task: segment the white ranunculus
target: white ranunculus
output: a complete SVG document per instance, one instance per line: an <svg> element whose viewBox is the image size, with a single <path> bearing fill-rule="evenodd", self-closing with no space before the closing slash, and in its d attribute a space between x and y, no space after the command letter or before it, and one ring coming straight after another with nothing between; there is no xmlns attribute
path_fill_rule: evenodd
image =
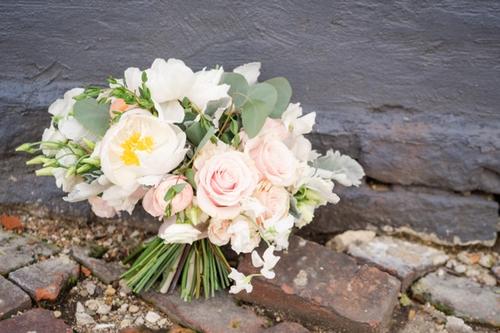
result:
<svg viewBox="0 0 500 333"><path fill-rule="evenodd" d="M185 156L187 149L185 148L186 136L184 132L176 126L165 122L142 110L133 110L126 113L117 124L113 125L106 133L100 145L99 155L101 162L101 168L108 181L125 189L136 188L138 184L143 183L141 178L145 177L149 185L155 176L158 180L181 163Z"/></svg>
<svg viewBox="0 0 500 333"><path fill-rule="evenodd" d="M291 132L293 136L296 136L310 133L315 123L316 112L312 112L302 116L303 112L300 103L290 103L285 111L282 115L281 118L286 128Z"/></svg>
<svg viewBox="0 0 500 333"><path fill-rule="evenodd" d="M246 217L240 215L233 220L227 231L231 236L231 246L233 250L237 253L249 253L259 245L260 241L260 236L256 227L255 224Z"/></svg>
<svg viewBox="0 0 500 333"><path fill-rule="evenodd" d="M167 243L171 243L192 244L193 242L202 238L202 232L190 224L181 224L175 223L176 218L177 217L173 216L163 223L159 231L158 236L163 239Z"/></svg>
<svg viewBox="0 0 500 333"><path fill-rule="evenodd" d="M247 81L249 85L252 85L256 83L260 74L261 63L259 62L252 62L236 67L232 72L237 73L243 75Z"/></svg>

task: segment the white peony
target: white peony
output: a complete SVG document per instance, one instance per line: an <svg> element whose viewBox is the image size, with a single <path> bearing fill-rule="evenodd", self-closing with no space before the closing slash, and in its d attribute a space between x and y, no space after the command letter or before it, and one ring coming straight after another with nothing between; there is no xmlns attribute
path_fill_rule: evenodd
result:
<svg viewBox="0 0 500 333"><path fill-rule="evenodd" d="M107 131L100 145L100 150L99 154L102 171L108 180L126 190L137 188L138 184L145 183L150 184L158 181L166 174L178 166L184 158L187 150L185 146L186 136L182 130L176 126L163 121L142 110L133 110L127 112L120 120Z"/></svg>

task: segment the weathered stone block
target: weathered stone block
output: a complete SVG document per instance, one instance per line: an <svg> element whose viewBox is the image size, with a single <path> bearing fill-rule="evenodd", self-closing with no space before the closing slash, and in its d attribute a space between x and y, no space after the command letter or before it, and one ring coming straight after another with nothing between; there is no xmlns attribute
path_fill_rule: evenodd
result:
<svg viewBox="0 0 500 333"><path fill-rule="evenodd" d="M0 332L4 333L24 333L28 332L45 333L72 333L73 331L63 320L54 318L52 311L40 308L36 308L28 311L19 316L6 320L0 321Z"/></svg>
<svg viewBox="0 0 500 333"><path fill-rule="evenodd" d="M102 260L90 257L87 249L79 247L72 247L72 255L74 259L87 268L97 277L106 284L110 284L120 279L120 275L125 271L125 268L120 265L119 262L106 262Z"/></svg>
<svg viewBox="0 0 500 333"><path fill-rule="evenodd" d="M17 270L9 274L9 279L13 281L28 293L36 301L56 301L62 291L67 285L68 279L77 279L79 275L79 265L73 261L66 257L59 257L46 260Z"/></svg>
<svg viewBox="0 0 500 333"><path fill-rule="evenodd" d="M144 300L151 303L165 313L172 320L180 324L202 332L211 333L227 332L256 333L262 332L267 321L262 317L257 316L251 309L237 306L233 300L226 291L218 293L216 296L207 300L203 298L189 302L183 301L178 293L170 294L162 294L154 291L150 291L140 295Z"/></svg>
<svg viewBox="0 0 500 333"><path fill-rule="evenodd" d="M330 233L342 231L348 229L364 229L369 225L380 227L389 226L434 242L447 245L460 245L481 244L492 247L495 242L497 233L496 225L498 220L498 204L479 195L473 195L465 196L449 192L424 188L392 186L386 187L381 190L374 190L366 185L356 188L344 188L339 186L335 189L342 199L337 205L331 205L318 209L315 221L308 226L303 232L322 233Z"/></svg>
<svg viewBox="0 0 500 333"><path fill-rule="evenodd" d="M307 241L298 237L292 237L288 251L283 253L275 269L276 277L271 280L256 278L252 281L254 288L252 293L241 292L235 296L241 300L262 305L274 309L282 311L292 318L338 330L349 332L382 332L387 331L393 310L397 303L397 298L401 283L394 277L373 267L358 264L353 258L341 253L337 253L315 243ZM255 273L256 269L252 266L250 256L246 256L237 269L246 274Z"/></svg>
<svg viewBox="0 0 500 333"><path fill-rule="evenodd" d="M20 311L27 309L31 307L31 300L29 296L22 290L18 287L0 275L0 320L7 318L12 315Z"/></svg>
<svg viewBox="0 0 500 333"><path fill-rule="evenodd" d="M500 294L496 293L494 288L481 285L468 278L455 276L445 273L441 276L436 273L430 273L412 286L413 296L423 302L429 302L448 315L452 315L463 318L468 321L482 323L500 327Z"/></svg>
<svg viewBox="0 0 500 333"><path fill-rule="evenodd" d="M283 322L265 330L264 333L309 333L310 331L301 325L297 323L291 322Z"/></svg>
<svg viewBox="0 0 500 333"><path fill-rule="evenodd" d="M53 255L59 252L59 250L56 246L47 244L31 237L22 237L12 233L0 230L0 275L5 275L12 271L32 263L36 261L39 256L45 256L45 257Z"/></svg>
<svg viewBox="0 0 500 333"><path fill-rule="evenodd" d="M448 257L444 252L431 247L390 237L378 237L366 243L354 243L349 245L347 253L357 258L374 264L381 269L390 273L398 277L402 283L401 287L403 291L415 280L426 273L445 263Z"/></svg>

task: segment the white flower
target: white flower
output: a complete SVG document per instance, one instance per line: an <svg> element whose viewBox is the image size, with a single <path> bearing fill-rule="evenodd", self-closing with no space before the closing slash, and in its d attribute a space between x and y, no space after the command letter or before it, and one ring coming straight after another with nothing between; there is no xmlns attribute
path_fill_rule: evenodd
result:
<svg viewBox="0 0 500 333"><path fill-rule="evenodd" d="M247 81L249 85L252 85L256 83L260 74L261 63L259 62L252 62L236 67L232 72L237 73L243 75Z"/></svg>
<svg viewBox="0 0 500 333"><path fill-rule="evenodd" d="M301 106L300 108L300 103L290 103L285 111L282 115L281 118L286 128L291 132L293 136L296 136L310 133L315 123L315 119L316 115L314 111L303 116L302 117L303 112Z"/></svg>
<svg viewBox="0 0 500 333"><path fill-rule="evenodd" d="M177 167L184 159L187 149L185 149L186 135L181 129L174 125L165 122L149 114L144 114L133 110L126 113L117 124L113 125L106 133L100 146L100 156L102 170L107 179L126 190L135 189L140 182L150 184L160 180L162 176Z"/></svg>
<svg viewBox="0 0 500 333"><path fill-rule="evenodd" d="M326 171L325 176L336 181L345 186L359 186L364 175L364 171L359 163L347 155L343 155L338 151L329 150L325 156L320 157L314 162L314 166Z"/></svg>
<svg viewBox="0 0 500 333"><path fill-rule="evenodd" d="M235 282L235 285L231 286L229 292L233 294L236 294L243 290L244 290L248 293L252 293L253 287L250 282L251 282L252 277L250 276L246 276L235 269L231 267L231 273L227 276Z"/></svg>
<svg viewBox="0 0 500 333"><path fill-rule="evenodd" d="M270 245L264 252L262 259L257 252L258 251L253 251L251 255L252 265L257 268L262 267L260 273L267 279L274 279L275 275L274 271L272 271L275 266L280 259L280 257L273 254L275 247Z"/></svg>
<svg viewBox="0 0 500 333"><path fill-rule="evenodd" d="M191 244L195 241L201 238L202 232L197 229L190 224L179 224L175 223L177 217L173 216L163 223L159 230L158 235L161 238L167 243L174 243Z"/></svg>
<svg viewBox="0 0 500 333"><path fill-rule="evenodd" d="M184 110L179 101L181 101L186 97L199 109L203 112L206 109L208 102L223 99L230 101L227 93L230 87L224 84L219 84L222 76L224 72L222 68L218 69L208 70L204 69L195 73L182 61L177 59L155 59L150 69L145 70L148 78L146 84L150 88L151 96L160 119L173 123L179 123L183 121L184 117ZM139 75L136 70L131 70L129 74L133 78L131 79L136 85Z"/></svg>
<svg viewBox="0 0 500 333"><path fill-rule="evenodd" d="M86 138L92 141L96 140L95 135L86 130L72 115L74 105L77 101L73 98L83 93L84 89L80 88L75 88L66 92L63 99L58 99L49 106L48 112L53 115L54 122L56 123L60 133L66 138L78 142L82 140L82 138Z"/></svg>
<svg viewBox="0 0 500 333"><path fill-rule="evenodd" d="M62 168L57 168L53 169L52 173L55 178L57 187L62 189L64 192L68 192L72 191L75 186L80 183L84 181L83 180L80 176L71 175L67 175L67 170L68 169L60 167Z"/></svg>
<svg viewBox="0 0 500 333"><path fill-rule="evenodd" d="M67 139L62 133L51 124L51 126L50 127L45 129L42 136L42 141L47 142L55 143L58 142L65 142ZM57 149L51 149L43 148L42 151L45 156L53 156L57 153Z"/></svg>
<svg viewBox="0 0 500 333"><path fill-rule="evenodd" d="M262 237L268 241L274 243L277 250L287 249L289 244L289 237L295 222L295 218L291 215L289 215L277 221L265 221L263 227Z"/></svg>
<svg viewBox="0 0 500 333"><path fill-rule="evenodd" d="M113 185L103 191L102 195L102 199L106 201L109 206L114 208L117 211L126 211L131 214L137 203L140 199L142 199L146 192L146 189L142 186L138 185L134 187L126 189L116 185Z"/></svg>
<svg viewBox="0 0 500 333"><path fill-rule="evenodd" d="M98 195L108 189L111 185L104 175L102 175L97 179L90 183L82 182L74 186L70 193L62 199L68 202L76 202L80 201L87 200Z"/></svg>
<svg viewBox="0 0 500 333"><path fill-rule="evenodd" d="M231 236L231 246L233 250L237 253L249 253L259 245L260 239L257 228L256 228L255 224L246 217L240 215L233 220L227 231Z"/></svg>

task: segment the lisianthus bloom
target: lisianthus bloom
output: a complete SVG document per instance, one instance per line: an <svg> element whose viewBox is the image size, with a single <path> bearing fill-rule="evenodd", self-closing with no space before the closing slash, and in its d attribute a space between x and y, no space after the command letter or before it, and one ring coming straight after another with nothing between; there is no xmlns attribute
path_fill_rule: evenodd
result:
<svg viewBox="0 0 500 333"><path fill-rule="evenodd" d="M192 225L188 223L176 223L176 217L174 216L166 220L159 229L158 236L163 239L167 243L173 243L190 244L197 240L207 237L200 230L196 228Z"/></svg>
<svg viewBox="0 0 500 333"><path fill-rule="evenodd" d="M235 217L241 212L241 202L247 197L251 196L257 184L257 176L251 160L242 153L237 151L229 151L218 154L216 154L209 158L201 165L195 162L195 165L200 168L196 173L195 180L197 187L197 194L198 204L201 209L213 218L222 219L230 219Z"/></svg>
<svg viewBox="0 0 500 333"><path fill-rule="evenodd" d="M101 143L100 152L101 167L104 174L111 182L125 189L129 189L141 184L149 185L155 184L167 173L179 165L184 158L187 150L185 146L186 136L182 130L176 126L165 122L155 117L145 110L135 109L128 112L121 117L120 121L108 129Z"/></svg>
<svg viewBox="0 0 500 333"><path fill-rule="evenodd" d="M149 190L144 197L142 203L145 210L151 215L155 217L163 217L168 204L171 204L171 214L173 215L186 209L193 201L193 188L180 176L169 175L156 186ZM165 196L169 189L178 184L183 184L184 186L181 192L176 194L170 202L165 202Z"/></svg>

